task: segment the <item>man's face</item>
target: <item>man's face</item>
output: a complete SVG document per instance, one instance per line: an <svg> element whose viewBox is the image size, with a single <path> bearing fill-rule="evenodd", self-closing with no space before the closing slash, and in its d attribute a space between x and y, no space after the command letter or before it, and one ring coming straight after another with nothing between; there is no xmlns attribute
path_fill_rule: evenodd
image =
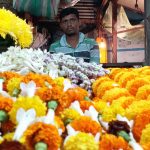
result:
<svg viewBox="0 0 150 150"><path fill-rule="evenodd" d="M79 21L76 15L74 14L70 14L66 16L62 18L62 19L60 23L60 25L63 31L66 35L71 36L77 34L79 31Z"/></svg>

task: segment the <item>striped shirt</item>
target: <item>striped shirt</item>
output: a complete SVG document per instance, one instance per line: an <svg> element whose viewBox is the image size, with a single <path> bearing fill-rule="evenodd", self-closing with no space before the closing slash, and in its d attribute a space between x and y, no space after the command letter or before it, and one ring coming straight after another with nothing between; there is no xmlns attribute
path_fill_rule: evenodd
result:
<svg viewBox="0 0 150 150"><path fill-rule="evenodd" d="M71 56L79 58L80 57L81 57L85 60L83 61L90 62L96 62L98 64L100 63L99 50L98 44L97 44L95 40L90 38L86 38L84 34L82 33L80 33L79 36L79 42L76 47L77 48L73 48L67 43L66 39L66 35L63 35L59 41L57 41L50 46L49 51L52 53L63 53L67 55L71 55Z"/></svg>

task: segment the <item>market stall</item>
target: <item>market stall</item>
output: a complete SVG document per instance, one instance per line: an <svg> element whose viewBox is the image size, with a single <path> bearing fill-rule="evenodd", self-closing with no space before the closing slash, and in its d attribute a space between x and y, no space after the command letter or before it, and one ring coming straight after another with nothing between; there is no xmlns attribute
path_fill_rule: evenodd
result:
<svg viewBox="0 0 150 150"><path fill-rule="evenodd" d="M0 133L0 150L4 150L14 148L26 150L83 150L110 150L115 149L132 150L149 150L150 139L150 66L135 68L103 68L102 64L88 63L84 62L84 60L62 54L51 54L45 50L29 48L33 40L32 29L25 21L19 18L11 12L4 9L0 9L0 36L7 41L7 34L11 37L16 46L11 46L4 52L0 54ZM12 26L13 22L17 22L16 26Z"/></svg>

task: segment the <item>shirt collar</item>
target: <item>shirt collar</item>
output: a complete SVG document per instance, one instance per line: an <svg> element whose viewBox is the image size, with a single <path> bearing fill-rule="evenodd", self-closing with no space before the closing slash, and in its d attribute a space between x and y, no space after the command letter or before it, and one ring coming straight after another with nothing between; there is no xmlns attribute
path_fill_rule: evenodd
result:
<svg viewBox="0 0 150 150"><path fill-rule="evenodd" d="M69 47L71 46L67 43L66 39L66 35L65 34L61 37L60 42L61 47L62 46L66 46ZM79 35L79 43L78 44L83 42L83 41L85 37L85 35L84 34L80 32Z"/></svg>

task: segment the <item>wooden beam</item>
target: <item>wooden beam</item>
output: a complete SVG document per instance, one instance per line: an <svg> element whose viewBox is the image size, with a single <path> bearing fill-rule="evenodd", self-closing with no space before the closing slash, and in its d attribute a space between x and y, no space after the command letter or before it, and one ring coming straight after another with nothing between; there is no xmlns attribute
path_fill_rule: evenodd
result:
<svg viewBox="0 0 150 150"><path fill-rule="evenodd" d="M117 0L113 0L112 3L112 42L113 40L112 47L112 61L113 63L117 63Z"/></svg>

